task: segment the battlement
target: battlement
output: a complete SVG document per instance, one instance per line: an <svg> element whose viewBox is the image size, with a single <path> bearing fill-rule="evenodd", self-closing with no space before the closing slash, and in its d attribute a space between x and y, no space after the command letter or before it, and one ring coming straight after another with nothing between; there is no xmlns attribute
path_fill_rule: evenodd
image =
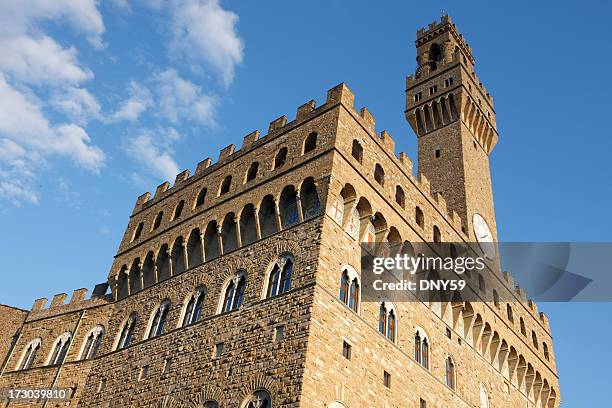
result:
<svg viewBox="0 0 612 408"><path fill-rule="evenodd" d="M105 304L112 302L112 297L106 294L109 286L106 281L95 286L89 298L87 298L88 289L84 288L74 290L68 303L64 303L68 296L66 293L62 293L54 295L48 307L47 306L48 298L42 298L36 299L28 316L28 320L32 320L36 319L89 308Z"/></svg>
<svg viewBox="0 0 612 408"><path fill-rule="evenodd" d="M451 17L447 14L443 14L441 17L440 22L434 21L429 24L427 28L421 28L417 30L417 38L415 42L417 47L448 31L453 36L458 44L463 50L468 58L469 58L472 65L476 62L472 55L472 49L458 30L456 26L452 21Z"/></svg>
<svg viewBox="0 0 612 408"><path fill-rule="evenodd" d="M206 174L230 160L254 148L261 142L289 130L314 115L338 103L342 104L353 109L354 96L346 84L342 83L327 91L327 99L324 105L317 108L315 100L310 100L297 108L295 120L289 121L285 114L271 121L268 128L268 133L260 138L260 130L255 130L244 136L241 149L237 150L233 143L220 150L217 162L213 163L211 158L207 158L198 164L192 177L188 169L178 174L173 185L166 181L158 186L153 196L148 191L138 197L133 210L134 214L160 200L173 192L178 188ZM374 129L375 121L372 115L364 108L361 114L370 129Z"/></svg>
<svg viewBox="0 0 612 408"><path fill-rule="evenodd" d="M176 190L185 186L231 160L256 147L263 142L293 128L311 117L337 104L341 104L352 113L354 118L363 126L396 163L405 172L422 194L426 195L456 230L460 232L464 231L461 219L456 212L449 208L445 199L441 194L432 191L429 183L423 175L416 180L413 173L414 169L413 162L404 151L396 155L395 148L396 142L389 132L384 130L379 133L376 132L376 119L366 106L356 111L354 105L355 95L344 82L328 90L326 103L317 108L315 100L310 100L297 108L294 120L289 121L285 114L271 121L269 126L267 135L260 137L260 133L257 129L244 136L241 150L236 150L235 145L231 144L220 150L217 163L213 163L211 158L207 158L198 164L193 175L186 169L177 175L172 186L166 181L158 186L152 198L150 193L145 193L138 197L132 214L134 214L161 200Z"/></svg>

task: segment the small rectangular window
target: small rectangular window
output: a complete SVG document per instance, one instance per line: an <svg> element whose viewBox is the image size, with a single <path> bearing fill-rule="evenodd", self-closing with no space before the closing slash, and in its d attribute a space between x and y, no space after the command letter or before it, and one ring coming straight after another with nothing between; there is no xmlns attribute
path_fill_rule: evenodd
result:
<svg viewBox="0 0 612 408"><path fill-rule="evenodd" d="M447 327L446 330L446 335L450 340L452 337L451 329Z"/></svg>
<svg viewBox="0 0 612 408"><path fill-rule="evenodd" d="M281 341L284 337L284 326L279 326L274 329L274 342L277 343Z"/></svg>
<svg viewBox="0 0 612 408"><path fill-rule="evenodd" d="M427 404L425 400L421 398L420 399L420 408L427 408Z"/></svg>
<svg viewBox="0 0 612 408"><path fill-rule="evenodd" d="M149 366L148 365L141 367L141 368L139 376L139 381L141 381L147 378L149 369Z"/></svg>
<svg viewBox="0 0 612 408"><path fill-rule="evenodd" d="M163 374L169 371L171 367L171 362L172 362L171 358L168 358L164 359L162 370L162 374Z"/></svg>
<svg viewBox="0 0 612 408"><path fill-rule="evenodd" d="M440 158L441 154L441 149L439 148L437 148L434 150L435 158Z"/></svg>
<svg viewBox="0 0 612 408"><path fill-rule="evenodd" d="M437 93L437 85L434 85L429 88L429 95L433 95L433 94Z"/></svg>
<svg viewBox="0 0 612 408"><path fill-rule="evenodd" d="M391 376L388 372L384 371L384 383L385 387L390 388L391 388Z"/></svg>
<svg viewBox="0 0 612 408"><path fill-rule="evenodd" d="M224 344L222 343L217 343L215 346L214 357L217 358L221 357L223 350Z"/></svg>
<svg viewBox="0 0 612 408"><path fill-rule="evenodd" d="M100 392L103 391L106 387L106 380L105 378L101 378L98 387L98 391L96 392Z"/></svg>
<svg viewBox="0 0 612 408"><path fill-rule="evenodd" d="M445 87L449 87L453 85L453 78L451 77L446 79L445 80Z"/></svg>
<svg viewBox="0 0 612 408"><path fill-rule="evenodd" d="M347 359L347 360L351 360L351 352L352 346L345 341L343 343L343 357Z"/></svg>

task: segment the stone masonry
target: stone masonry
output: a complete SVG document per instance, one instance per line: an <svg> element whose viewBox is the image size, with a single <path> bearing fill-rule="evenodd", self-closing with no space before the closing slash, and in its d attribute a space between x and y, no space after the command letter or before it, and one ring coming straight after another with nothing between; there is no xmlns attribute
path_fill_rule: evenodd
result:
<svg viewBox="0 0 612 408"><path fill-rule="evenodd" d="M0 305L0 388L68 388L68 400L0 401L1 407L305 407L394 407L460 407L557 408L561 402L549 321L493 260L481 284L474 275L468 285L484 300L476 302L406 302L393 305L397 318L394 339L379 333L379 304L364 301L351 308L339 296L343 271L360 274L360 244L371 229L377 241L408 243L475 242L473 216L479 213L497 238L488 156L498 141L493 100L476 76L471 49L447 15L417 32L417 71L407 78L405 115L418 138L418 175L413 175L413 163L405 153L395 154L393 138L385 131L377 133L374 116L365 108L355 109L353 94L345 83L330 89L321 107L312 100L299 107L293 121L283 116L271 122L265 137L256 131L245 136L239 151L232 144L221 151L217 161L203 160L192 175L186 170L178 175L172 186L167 182L138 198L108 276L88 297L85 289L47 299L37 299L29 312ZM271 296L274 272L292 264L288 289ZM426 365L415 359L415 333L427 338L429 348ZM200 293L203 298L197 319L191 321L188 314ZM502 295L503 302L489 302L493 288ZM448 379L448 358L454 362L452 386Z"/></svg>

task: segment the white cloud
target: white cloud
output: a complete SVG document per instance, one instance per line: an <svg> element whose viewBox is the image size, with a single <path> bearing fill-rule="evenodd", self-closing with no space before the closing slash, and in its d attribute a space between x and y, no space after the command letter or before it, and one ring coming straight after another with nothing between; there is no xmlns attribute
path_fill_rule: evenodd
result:
<svg viewBox="0 0 612 408"><path fill-rule="evenodd" d="M146 111L151 106L153 102L150 91L145 87L134 81L131 81L128 88L129 97L119 105L119 109L108 117L108 121L112 122L116 122L124 120L131 121L136 121L142 113Z"/></svg>
<svg viewBox="0 0 612 408"><path fill-rule="evenodd" d="M72 87L67 87L69 88L56 91L50 102L55 108L80 124L86 124L90 118L101 119L101 108L96 98L86 88Z"/></svg>
<svg viewBox="0 0 612 408"><path fill-rule="evenodd" d="M179 137L178 133L173 129L159 129L155 130L147 129L141 129L134 137L130 137L125 144L124 149L135 161L159 178L172 181L179 172L179 167L173 156L173 152L171 146ZM137 173L132 175L132 181L142 180L141 174Z"/></svg>
<svg viewBox="0 0 612 408"><path fill-rule="evenodd" d="M171 0L173 17L172 24L173 38L170 49L195 64L207 63L220 75L225 85L229 85L233 79L236 65L242 62L244 45L237 32L238 16L233 12L223 9L217 0Z"/></svg>
<svg viewBox="0 0 612 408"><path fill-rule="evenodd" d="M19 201L36 202L32 180L34 172L39 169L46 157L56 155L69 158L77 165L91 172L98 173L105 161L105 156L101 149L91 144L91 139L84 129L74 124L67 124L51 125L42 113L40 101L30 93L17 89L7 82L5 77L0 73L0 136L2 136L2 154L0 154L0 181L2 188L3 196L14 202Z"/></svg>
<svg viewBox="0 0 612 408"><path fill-rule="evenodd" d="M101 37L105 30L102 16L98 9L98 0L39 0L17 1L6 0L0 2L0 35L4 38L22 34L35 32L38 23L50 20L65 20L71 25L75 32L85 34L91 44L97 47L102 47Z"/></svg>
<svg viewBox="0 0 612 408"><path fill-rule="evenodd" d="M6 199L16 205L39 202L36 190L36 173L48 165L51 157L67 158L83 169L96 173L104 166L105 156L101 149L93 144L85 129L74 123L85 124L89 118L100 116L100 106L95 97L79 85L93 77L93 73L78 61L78 51L74 46L61 44L43 31L43 24L49 22L68 24L76 34L83 34L95 48L102 48L102 35L105 29L98 7L98 0L48 0L0 1L0 90L0 199ZM51 108L71 119L64 124L62 119L49 120L45 108ZM49 95L48 103L42 102L37 95Z"/></svg>
<svg viewBox="0 0 612 408"><path fill-rule="evenodd" d="M179 119L184 118L202 124L211 126L215 124L214 117L217 104L217 100L214 96L205 94L199 86L183 78L174 70L170 69L155 75L154 80L156 87L156 92L158 96L160 113L172 123L176 123Z"/></svg>
<svg viewBox="0 0 612 408"><path fill-rule="evenodd" d="M37 84L43 82L56 83L79 83L93 77L92 72L79 66L76 56L78 52L73 48L63 48L48 36L44 36L36 38L24 35L0 39L0 69L18 80L32 84Z"/></svg>

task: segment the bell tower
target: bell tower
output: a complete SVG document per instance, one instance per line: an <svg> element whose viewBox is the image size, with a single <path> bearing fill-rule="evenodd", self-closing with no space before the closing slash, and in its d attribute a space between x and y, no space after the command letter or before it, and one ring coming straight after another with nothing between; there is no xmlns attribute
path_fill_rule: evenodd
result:
<svg viewBox="0 0 612 408"><path fill-rule="evenodd" d="M476 75L474 68L475 63L471 49L448 16L443 14L440 22L431 23L427 29L418 29L416 43L418 67L415 73L406 78L406 117L418 139L418 172L429 180L432 191L443 195L450 209L456 211L462 219L465 230L471 239L477 238L473 224L477 223L476 230L482 231L482 219L488 227L492 239L497 241L497 236L489 162L489 155L498 141L493 100Z"/></svg>

